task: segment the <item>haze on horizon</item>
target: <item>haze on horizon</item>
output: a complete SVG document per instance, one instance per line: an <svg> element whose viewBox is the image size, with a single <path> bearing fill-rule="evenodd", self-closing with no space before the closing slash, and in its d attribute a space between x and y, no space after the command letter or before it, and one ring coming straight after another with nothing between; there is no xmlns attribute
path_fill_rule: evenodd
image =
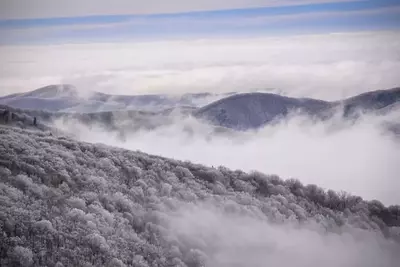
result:
<svg viewBox="0 0 400 267"><path fill-rule="evenodd" d="M90 90L116 94L128 94L208 92L224 92L272 89L276 92L298 97L311 97L329 100L339 99L368 91L396 87L400 82L400 78L396 70L400 68L400 20L400 5L392 0L376 1L280 1L267 0L249 1L242 0L228 1L173 1L167 5L155 5L133 1L116 1L112 6L106 1L96 1L96 7L87 0L84 5L68 1L68 7L62 2L54 6L54 2L45 0L30 1L31 6L17 9L19 1L7 1L0 3L0 33L2 37L0 43L0 95L29 91L51 84L67 83L76 86L81 92Z"/></svg>

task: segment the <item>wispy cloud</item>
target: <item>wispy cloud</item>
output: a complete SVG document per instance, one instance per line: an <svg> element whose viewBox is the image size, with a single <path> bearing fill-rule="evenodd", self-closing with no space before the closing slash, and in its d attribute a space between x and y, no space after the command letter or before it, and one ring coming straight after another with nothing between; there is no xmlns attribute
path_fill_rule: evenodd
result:
<svg viewBox="0 0 400 267"><path fill-rule="evenodd" d="M369 30L395 29L400 28L399 14L400 10L400 5L336 5L331 4L326 6L295 8L282 8L250 9L238 11L226 11L164 15L122 16L51 19L33 20L0 21L0 32L3 37L0 44L31 43L38 42L42 43L85 42L156 38L161 39L175 37L181 38L186 36L193 37L230 36L243 36L287 33L291 34L300 33L335 32Z"/></svg>
<svg viewBox="0 0 400 267"><path fill-rule="evenodd" d="M313 12L309 11L300 13L286 14L261 14L252 16L239 14L233 16L213 17L205 16L201 17L189 15L181 16L155 17L128 17L118 22L102 23L88 23L86 24L76 23L61 25L49 25L17 29L23 32L35 31L44 32L66 30L82 30L101 29L125 27L146 26L160 26L164 25L175 26L187 25L198 26L212 26L217 27L225 25L237 26L252 25L265 25L269 23L288 22L290 21L323 19L330 18L340 18L352 16L364 16L400 14L400 6L361 10L341 11L331 11ZM16 29L7 29L11 31Z"/></svg>
<svg viewBox="0 0 400 267"><path fill-rule="evenodd" d="M275 6L285 6L300 5L317 4L335 2L355 2L358 0L299 0L295 1L291 0L224 0L217 1L211 0L194 1L182 0L171 0L167 1L153 0L142 1L120 0L111 2L107 0L88 0L84 1L76 0L63 1L43 0L32 0L28 1L22 0L2 0L0 4L0 19L15 19L38 18L70 17L79 16L104 15L131 14L144 14L175 13L201 11L249 8Z"/></svg>

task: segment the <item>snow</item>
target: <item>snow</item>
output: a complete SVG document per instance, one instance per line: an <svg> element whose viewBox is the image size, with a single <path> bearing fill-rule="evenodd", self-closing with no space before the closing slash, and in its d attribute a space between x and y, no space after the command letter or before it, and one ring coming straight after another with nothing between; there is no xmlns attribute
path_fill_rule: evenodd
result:
<svg viewBox="0 0 400 267"><path fill-rule="evenodd" d="M0 250L7 252L1 254L0 265L44 266L209 266L213 267L244 266L347 266L399 266L400 233L399 206L386 207L378 201L365 201L359 197L332 191L327 192L314 185L303 185L297 180L283 180L278 177L255 172L249 173L233 171L223 167L214 168L102 145L79 142L71 139L52 136L45 132L0 126L0 224L4 233L1 237ZM40 230L33 235L32 228Z"/></svg>

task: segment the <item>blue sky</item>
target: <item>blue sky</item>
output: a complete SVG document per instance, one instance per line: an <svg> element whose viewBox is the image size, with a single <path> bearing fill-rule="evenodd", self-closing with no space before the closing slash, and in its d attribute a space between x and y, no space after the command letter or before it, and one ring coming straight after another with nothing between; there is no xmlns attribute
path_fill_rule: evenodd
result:
<svg viewBox="0 0 400 267"><path fill-rule="evenodd" d="M337 2L304 0L279 1L269 0L235 0L229 1L221 0L217 6L211 1L205 0L204 5L187 5L188 1L171 0L171 5L161 6L140 4L130 1L130 5L124 0L116 1L113 9L105 3L115 2L98 0L96 7L75 2L75 0L65 1L68 5L51 6L52 2L63 3L58 1L36 0L29 1L37 5L30 7L24 6L22 1L18 7L19 0L4 0L0 5L0 24L1 44L63 43L76 42L96 42L123 41L143 39L188 38L279 35L286 34L319 33L357 31L390 30L398 30L400 26L400 0L336 1Z"/></svg>

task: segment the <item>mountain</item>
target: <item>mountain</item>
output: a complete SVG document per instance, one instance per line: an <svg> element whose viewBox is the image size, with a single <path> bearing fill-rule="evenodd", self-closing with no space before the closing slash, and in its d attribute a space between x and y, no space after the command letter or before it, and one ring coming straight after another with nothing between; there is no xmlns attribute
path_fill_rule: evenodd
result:
<svg viewBox="0 0 400 267"><path fill-rule="evenodd" d="M30 92L21 93L13 94L5 96L0 97L0 100L3 100L17 98L42 98L46 99L57 98L76 98L78 97L77 90L71 85L65 84L61 84L59 85L52 85L46 86Z"/></svg>
<svg viewBox="0 0 400 267"><path fill-rule="evenodd" d="M196 117L204 119L216 125L222 126L239 130L255 129L260 127L277 119L285 117L294 112L322 119L330 118L334 114L338 112L343 112L344 117L356 116L360 112L380 112L392 110L399 103L400 97L400 88L369 92L339 101L335 101L331 102L305 98L294 98L268 93L256 93L238 94L218 100L197 110L193 113Z"/></svg>
<svg viewBox="0 0 400 267"><path fill-rule="evenodd" d="M385 90L379 90L368 92L336 102L337 105L343 106L344 114L349 115L359 112L375 110L381 110L389 107L393 108L394 106L399 104L400 100L400 87L396 88Z"/></svg>
<svg viewBox="0 0 400 267"><path fill-rule="evenodd" d="M218 266L328 266L378 266L395 267L400 260L400 206L385 207L378 201L365 201L360 197L324 190L315 185L304 185L293 179L285 181L276 176L230 170L224 167L212 168L200 165L97 144L84 143L65 137L58 137L45 132L0 126L0 255L0 266L141 266L179 266L183 267Z"/></svg>
<svg viewBox="0 0 400 267"><path fill-rule="evenodd" d="M240 130L244 130L252 128L257 128L277 118L286 116L292 111L296 110L300 112L304 112L311 115L320 114L330 108L331 104L325 101L310 99L301 99L293 98L267 93L249 93L245 94L239 94L222 99L206 106L194 112L194 116L211 121L213 124L217 124L226 127Z"/></svg>
<svg viewBox="0 0 400 267"><path fill-rule="evenodd" d="M5 96L0 98L0 104L6 105L17 108L30 109L44 109L52 111L56 111L68 108L72 106L78 105L80 102L76 89L69 85L51 85L36 90L31 92L16 94Z"/></svg>
<svg viewBox="0 0 400 267"><path fill-rule="evenodd" d="M87 92L83 95L72 85L63 84L59 85L51 85L29 92L16 94L0 97L0 104L6 105L11 107L25 109L39 109L57 112L78 112L83 113L103 111L110 111L131 109L147 111L161 111L165 109L173 108L181 106L188 106L197 107L213 101L224 96L224 95L205 93L201 93L177 95L113 95L96 92Z"/></svg>
<svg viewBox="0 0 400 267"><path fill-rule="evenodd" d="M167 124L173 116L193 116L211 123L216 126L238 130L256 129L266 124L287 116L292 113L303 114L320 119L327 119L341 112L345 118L355 118L364 112L374 112L378 114L385 114L399 110L400 88L396 88L369 92L338 101L331 102L307 98L295 98L269 93L242 93L212 94L207 93L187 94L178 96L160 95L151 95L117 96L94 92L84 97L80 96L74 87L67 85L61 86L49 86L28 93L16 94L0 98L0 104L16 108L24 109L45 109L52 112L37 114L41 119L47 121L49 117L56 118L65 117L77 119L86 123L110 123L121 118L130 120L137 126L136 121L151 128L155 127L164 120ZM200 105L211 101L212 104ZM151 123L145 123L147 119ZM400 120L394 123L399 124ZM55 110L59 114L54 114Z"/></svg>
<svg viewBox="0 0 400 267"><path fill-rule="evenodd" d="M58 85L51 85L43 87L33 91L19 94L20 97L26 97L50 99L59 98L79 98L78 93L76 88L71 85L65 84L62 84Z"/></svg>

